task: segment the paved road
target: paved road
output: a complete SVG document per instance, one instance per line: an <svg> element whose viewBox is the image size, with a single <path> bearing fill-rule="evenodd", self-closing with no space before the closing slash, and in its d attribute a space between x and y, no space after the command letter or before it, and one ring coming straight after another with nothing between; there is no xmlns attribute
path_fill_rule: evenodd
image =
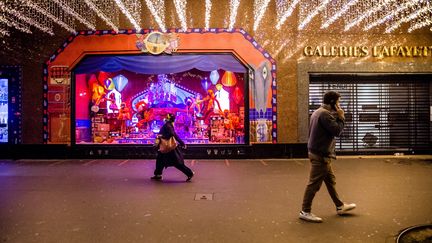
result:
<svg viewBox="0 0 432 243"><path fill-rule="evenodd" d="M432 156L377 157L340 157L334 164L339 193L343 200L357 203L358 207L351 215L342 217L335 214L335 209L324 185L314 199L313 212L325 220L322 224L308 223L297 219L309 170L309 163L306 159L224 160L188 160L187 164L197 173L192 182L184 182L186 177L174 168L168 168L165 172L163 181L157 182L149 180L154 168L154 161L143 160L36 160L0 161L0 242L217 242L393 242L399 231L413 225L432 223Z"/></svg>

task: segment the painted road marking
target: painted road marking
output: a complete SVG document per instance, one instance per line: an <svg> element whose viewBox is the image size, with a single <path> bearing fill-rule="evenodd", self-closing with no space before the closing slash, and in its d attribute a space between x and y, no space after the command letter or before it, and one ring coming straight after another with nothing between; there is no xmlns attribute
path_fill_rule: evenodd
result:
<svg viewBox="0 0 432 243"><path fill-rule="evenodd" d="M225 159L225 164L228 168L230 165L229 160L227 159Z"/></svg>
<svg viewBox="0 0 432 243"><path fill-rule="evenodd" d="M268 166L268 162L267 164L264 160L260 160L261 164L265 165L263 166Z"/></svg>
<svg viewBox="0 0 432 243"><path fill-rule="evenodd" d="M96 162L98 160L92 160L90 161L85 163L82 165L86 166L90 165Z"/></svg>
<svg viewBox="0 0 432 243"><path fill-rule="evenodd" d="M59 161L49 164L49 166L53 166L61 164L65 162L64 159L63 161Z"/></svg>
<svg viewBox="0 0 432 243"><path fill-rule="evenodd" d="M120 166L121 166L127 163L129 160L126 160L122 161L122 162L117 165Z"/></svg>

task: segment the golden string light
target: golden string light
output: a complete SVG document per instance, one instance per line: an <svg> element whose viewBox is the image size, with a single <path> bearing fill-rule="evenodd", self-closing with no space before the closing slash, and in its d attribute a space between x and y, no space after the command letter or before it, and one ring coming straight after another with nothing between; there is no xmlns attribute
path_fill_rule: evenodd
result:
<svg viewBox="0 0 432 243"><path fill-rule="evenodd" d="M4 23L5 24L9 27L13 27L25 33L29 33L30 34L32 33L30 29L28 27L24 26L23 26L19 23L11 19L6 17L7 16L0 16L0 23Z"/></svg>
<svg viewBox="0 0 432 243"><path fill-rule="evenodd" d="M136 18L136 11L134 11L134 8L136 8L140 10L140 2L138 1L131 2L130 4L125 0L125 2L124 2L121 0L114 0L117 5L130 22L133 25L137 32L141 31L141 28L139 24L140 20L140 18L135 19L134 16L134 14ZM128 8L127 4L128 5L133 5Z"/></svg>
<svg viewBox="0 0 432 243"><path fill-rule="evenodd" d="M97 5L98 1L94 2L94 0L84 0L84 1L88 6L91 10L92 10L103 20L116 32L118 32L118 28L119 29L115 23L113 23L113 21L99 8L101 7ZM111 8L110 11L113 11Z"/></svg>
<svg viewBox="0 0 432 243"><path fill-rule="evenodd" d="M258 27L260 22L263 17L266 10L270 1L271 0L255 0L254 3L254 21L253 30L256 31Z"/></svg>
<svg viewBox="0 0 432 243"><path fill-rule="evenodd" d="M80 5L73 1L57 0L51 0L54 2L58 4L63 10L65 12L72 16L76 19L82 23L88 28L92 30L96 30L96 26L94 25L95 19L91 19L87 18L89 17L87 14L86 18L81 15L85 12L79 10L83 10ZM72 5L75 3L77 5Z"/></svg>
<svg viewBox="0 0 432 243"><path fill-rule="evenodd" d="M162 32L166 32L165 22L164 21L165 17L164 13L165 9L164 2L163 0L152 0L154 1L149 0L145 0L145 2L152 15L155 19L156 22L158 23L159 27L162 31Z"/></svg>
<svg viewBox="0 0 432 243"><path fill-rule="evenodd" d="M349 30L353 27L358 25L364 20L368 17L379 11L385 7L388 4L396 0L382 0L384 1L372 4L371 3L367 11L360 15L356 18L350 23L349 23L345 26L344 31L348 31Z"/></svg>
<svg viewBox="0 0 432 243"><path fill-rule="evenodd" d="M3 2L0 1L0 8L1 12L5 12L17 18L18 19L27 23L50 35L54 35L52 28L50 28L41 24L41 23L33 18L31 18L25 15L24 11L22 12L13 8L11 7L13 6L8 6Z"/></svg>
<svg viewBox="0 0 432 243"><path fill-rule="evenodd" d="M46 10L46 9L31 1L26 1L25 4L29 7L35 10L44 15L50 19L54 22L67 30L72 33L76 33L76 30L72 27L63 21Z"/></svg>
<svg viewBox="0 0 432 243"><path fill-rule="evenodd" d="M297 5L299 4L300 0L277 0L276 3L276 11L278 19L276 26L276 30L277 28L279 30L283 24L284 24L288 17L290 17ZM289 8L288 6L289 4Z"/></svg>
<svg viewBox="0 0 432 243"><path fill-rule="evenodd" d="M319 29L335 28L330 30L348 31L358 27L355 31L366 33L370 30L377 27L384 27L384 33L390 33L410 23L404 30L408 33L421 29L431 31L432 5L431 0L290 0L274 0L275 4L271 4L273 0L225 0L228 10L212 16L211 11L220 2L211 0L205 0L205 11L199 12L204 15L202 26L208 30L213 19L226 16L221 27L226 27L230 30L236 27L254 30L254 38L263 41L267 38L265 32L257 31L264 19L269 18L274 21L274 26L278 31L292 17L292 23L298 23L297 30L303 30L313 21L320 21ZM180 26L172 26L176 28L186 29L201 26L200 22L194 26L188 26L188 11L193 11L196 15L197 9L189 9L188 4L193 0L173 0L173 9L167 10L165 6L165 0L0 0L0 24L5 36L15 30L28 34L35 34L34 28L54 36L53 23L72 33L77 33L76 24L81 23L88 29L94 30L102 28L96 25L96 17L100 18L110 28L117 32L120 27L119 16L123 14L138 32L143 28L153 29L155 26L141 26L142 2L146 5L161 31L166 32L165 14L176 12ZM242 18L238 20L240 2L245 2L242 10ZM333 24L341 18L345 21L342 26ZM249 25L248 19L253 19L253 24Z"/></svg>
<svg viewBox="0 0 432 243"><path fill-rule="evenodd" d="M301 22L298 27L298 30L300 30L304 29L309 22L321 11L329 4L331 0L324 0L311 12L303 19L302 18Z"/></svg>
<svg viewBox="0 0 432 243"><path fill-rule="evenodd" d="M182 28L183 31L185 31L187 30L186 15L186 0L173 0L175 5L177 14L179 18Z"/></svg>
<svg viewBox="0 0 432 243"><path fill-rule="evenodd" d="M240 0L230 0L230 10L229 25L228 29L231 30L235 27L234 26L236 20L237 12L240 2Z"/></svg>
<svg viewBox="0 0 432 243"><path fill-rule="evenodd" d="M212 4L211 0L205 0L205 29L207 29L208 30L210 25L210 21L211 13Z"/></svg>
<svg viewBox="0 0 432 243"><path fill-rule="evenodd" d="M348 3L344 4L342 8L338 10L338 11L322 24L321 29L325 29L327 28L338 19L343 15L349 10L351 6L355 5L360 0L350 0Z"/></svg>

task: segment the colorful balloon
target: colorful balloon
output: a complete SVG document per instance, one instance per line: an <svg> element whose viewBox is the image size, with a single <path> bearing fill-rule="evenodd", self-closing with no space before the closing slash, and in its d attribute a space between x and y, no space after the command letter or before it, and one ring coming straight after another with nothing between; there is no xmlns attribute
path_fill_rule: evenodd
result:
<svg viewBox="0 0 432 243"><path fill-rule="evenodd" d="M220 76L217 70L215 70L211 72L210 75L210 79L212 84L215 85L216 85L216 84L218 81L220 77Z"/></svg>
<svg viewBox="0 0 432 243"><path fill-rule="evenodd" d="M206 79L208 78L203 78L205 79L201 80L201 84L203 88L203 89L207 91L210 86L210 82Z"/></svg>
<svg viewBox="0 0 432 243"><path fill-rule="evenodd" d="M236 77L234 73L229 71L226 71L222 77L221 81L223 85L227 87L231 87L236 85L237 81Z"/></svg>
<svg viewBox="0 0 432 243"><path fill-rule="evenodd" d="M128 83L128 79L124 76L123 75L119 75L117 76L112 79L114 83L116 90L120 92L123 90Z"/></svg>
<svg viewBox="0 0 432 243"><path fill-rule="evenodd" d="M115 85L112 79L110 78L106 79L104 82L104 86L106 90L113 90L115 87Z"/></svg>

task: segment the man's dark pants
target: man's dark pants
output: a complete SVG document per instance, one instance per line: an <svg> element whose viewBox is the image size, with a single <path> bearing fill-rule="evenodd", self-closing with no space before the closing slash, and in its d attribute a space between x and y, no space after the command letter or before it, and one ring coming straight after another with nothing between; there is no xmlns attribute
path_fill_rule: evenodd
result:
<svg viewBox="0 0 432 243"><path fill-rule="evenodd" d="M343 202L340 200L335 187L336 183L334 174L331 165L332 159L328 157L323 157L309 152L309 158L311 163L311 167L309 181L305 191L302 207L302 211L307 212L311 212L311 207L313 199L317 191L319 191L323 181L326 185L328 191L333 201L337 207L342 206Z"/></svg>

